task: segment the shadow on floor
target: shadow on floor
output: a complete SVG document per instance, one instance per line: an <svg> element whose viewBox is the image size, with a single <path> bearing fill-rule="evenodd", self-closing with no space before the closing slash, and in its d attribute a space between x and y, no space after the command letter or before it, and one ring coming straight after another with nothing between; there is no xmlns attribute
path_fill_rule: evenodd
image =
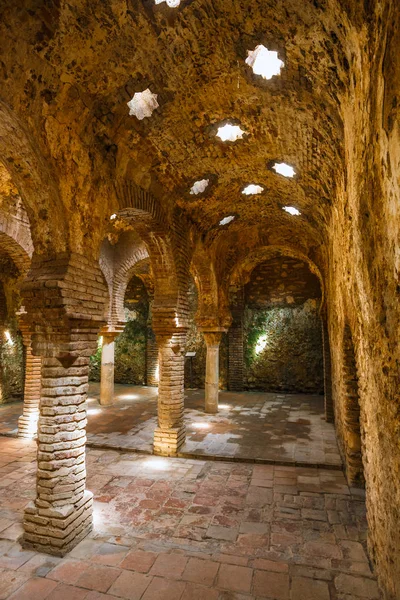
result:
<svg viewBox="0 0 400 600"><path fill-rule="evenodd" d="M238 461L272 462L278 464L290 464L322 466L342 468L333 425L324 420L323 397L315 395L250 392L220 392L219 414L210 416L204 412L204 390L185 390L185 422L187 437L179 455L186 457L223 458ZM99 383L91 383L87 401L88 423L87 428L88 446L152 453L153 433L157 423L157 388L115 384L115 405L103 408L99 404ZM18 418L22 410L22 403L14 403L0 407L0 434L16 434Z"/></svg>

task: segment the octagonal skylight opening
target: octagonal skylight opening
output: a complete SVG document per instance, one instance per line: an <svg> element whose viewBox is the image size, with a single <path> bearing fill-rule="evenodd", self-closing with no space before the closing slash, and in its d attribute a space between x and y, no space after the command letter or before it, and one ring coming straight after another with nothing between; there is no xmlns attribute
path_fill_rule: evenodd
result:
<svg viewBox="0 0 400 600"><path fill-rule="evenodd" d="M260 76L267 80L271 79L274 75L280 75L281 70L284 65L284 62L278 58L278 53L275 51L270 51L263 45L257 45L254 51L248 51L248 56L245 62L250 66L255 74Z"/></svg>
<svg viewBox="0 0 400 600"><path fill-rule="evenodd" d="M133 97L127 104L129 108L129 115L136 116L138 120L142 120L146 117L150 117L155 109L159 107L157 100L157 94L152 93L149 88L141 92L135 93Z"/></svg>
<svg viewBox="0 0 400 600"><path fill-rule="evenodd" d="M265 190L262 186L254 184L249 184L242 190L242 194L247 195L255 195L260 194Z"/></svg>
<svg viewBox="0 0 400 600"><path fill-rule="evenodd" d="M234 142L238 140L238 139L242 139L245 132L239 125L234 125L230 123L226 123L226 124L219 126L216 135L218 137L224 142L229 141Z"/></svg>
<svg viewBox="0 0 400 600"><path fill-rule="evenodd" d="M190 194L192 195L196 195L200 194L204 192L208 186L210 181L209 179L201 179L203 180L199 180L194 183L190 190Z"/></svg>
<svg viewBox="0 0 400 600"><path fill-rule="evenodd" d="M162 3L165 1L168 6L172 8L178 7L180 4L181 0L155 0L155 4L157 5Z"/></svg>
<svg viewBox="0 0 400 600"><path fill-rule="evenodd" d="M219 223L220 226L223 226L228 224L232 222L235 218L235 216L234 215L231 215L224 217Z"/></svg>
<svg viewBox="0 0 400 600"><path fill-rule="evenodd" d="M279 174L289 178L293 177L296 173L293 167L283 162L281 163L275 163L272 168Z"/></svg>
<svg viewBox="0 0 400 600"><path fill-rule="evenodd" d="M115 220L117 218L117 214L113 213L115 214L113 214L110 216L110 220Z"/></svg>
<svg viewBox="0 0 400 600"><path fill-rule="evenodd" d="M283 210L290 214L294 216L298 216L302 214L301 213L299 210L292 206L282 206Z"/></svg>

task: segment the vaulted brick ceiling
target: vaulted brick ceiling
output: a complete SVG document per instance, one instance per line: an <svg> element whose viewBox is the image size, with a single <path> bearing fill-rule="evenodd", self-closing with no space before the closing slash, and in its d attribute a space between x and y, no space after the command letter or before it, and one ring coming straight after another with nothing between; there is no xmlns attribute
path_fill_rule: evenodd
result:
<svg viewBox="0 0 400 600"><path fill-rule="evenodd" d="M289 241L308 251L321 245L335 194L335 180L340 177L343 157L340 96L346 88L349 68L351 43L347 37L349 12L335 0L306 1L274 0L183 0L178 8L170 8L164 3L156 6L153 0L117 2L40 3L32 0L20 8L7 1L3 14L1 36L9 61L3 67L5 97L12 100L14 109L25 118L57 176L63 179L70 195L75 195L82 221L94 220L100 209L87 201L95 180L109 182L126 176L153 193L168 210L178 204L210 242L228 253L241 244L255 246L266 240L275 244ZM261 43L277 52L286 65L279 75L268 81L254 75L245 62L247 52ZM139 121L128 113L127 103L134 93L148 88L158 95L159 107L150 118ZM238 120L248 135L233 144L224 144L215 137L215 125L226 118ZM267 168L275 159L293 165L298 174L294 180L286 179ZM210 176L209 190L199 198L188 193L195 180ZM241 189L248 183L259 183L266 189L258 196L242 196ZM295 218L281 210L285 204L295 205L303 214ZM227 228L217 228L218 221L229 213L237 217Z"/></svg>

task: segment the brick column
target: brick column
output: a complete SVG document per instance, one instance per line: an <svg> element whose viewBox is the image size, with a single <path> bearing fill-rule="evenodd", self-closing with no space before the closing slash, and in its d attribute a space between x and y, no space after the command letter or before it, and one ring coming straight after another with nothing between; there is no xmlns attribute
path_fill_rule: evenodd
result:
<svg viewBox="0 0 400 600"><path fill-rule="evenodd" d="M63 367L57 359L44 357L42 367L42 394L38 427L38 453L37 498L25 509L24 536L25 546L31 546L40 551L58 555L63 555L73 548L92 528L92 493L85 490L86 472L85 466L86 418L86 410L85 405L88 382L89 357L79 358L70 368Z"/></svg>
<svg viewBox="0 0 400 600"><path fill-rule="evenodd" d="M219 348L222 336L222 331L217 332L203 332L207 350L206 361L205 394L205 413L218 413L219 381Z"/></svg>
<svg viewBox="0 0 400 600"><path fill-rule="evenodd" d="M334 422L334 413L333 402L332 385L331 362L329 335L326 317L322 315L321 319L322 331L323 353L324 379L324 396L325 416L326 422Z"/></svg>
<svg viewBox="0 0 400 600"><path fill-rule="evenodd" d="M18 437L26 438L30 439L36 437L37 433L39 414L39 407L41 391L41 368L42 360L40 356L34 356L32 352L32 337L28 326L20 322L20 329L22 334L25 351L25 377L24 388L23 411L22 415L18 418Z"/></svg>
<svg viewBox="0 0 400 600"><path fill-rule="evenodd" d="M156 337L149 323L147 328L146 347L146 384L149 386L158 386L159 380L159 373L158 350Z"/></svg>
<svg viewBox="0 0 400 600"><path fill-rule="evenodd" d="M102 342L101 368L100 381L100 405L107 406L112 405L114 401L114 377L115 355L115 339L118 334L117 332L108 332L102 334L103 341Z"/></svg>
<svg viewBox="0 0 400 600"><path fill-rule="evenodd" d="M229 352L228 359L228 387L230 391L243 391L244 375L244 339L243 324L244 302L244 291L242 287L237 292L234 298L233 304L231 308L232 318L232 323L228 335Z"/></svg>
<svg viewBox="0 0 400 600"><path fill-rule="evenodd" d="M7 306L6 299L2 282L0 280L0 360L1 358L2 347L4 342L4 328L7 317ZM0 365L0 404L2 404L5 400L4 379L3 370Z"/></svg>
<svg viewBox="0 0 400 600"><path fill-rule="evenodd" d="M159 363L158 404L158 426L155 431L154 438L154 453L161 455L175 455L185 440L185 430L183 421L184 401L184 360L186 337L186 331L178 329L172 333L168 334L164 332L156 334L157 338Z"/></svg>
<svg viewBox="0 0 400 600"><path fill-rule="evenodd" d="M83 256L74 254L64 254L48 258L33 256L31 269L21 290L32 335L32 354L42 356L41 383L42 387L41 394L38 427L38 464L36 498L26 507L24 519L24 546L59 556L66 555L92 528L92 493L85 490L86 474L85 466L86 418L85 404L88 386L89 359L96 349L98 333L104 323L105 301L108 293L98 264Z"/></svg>

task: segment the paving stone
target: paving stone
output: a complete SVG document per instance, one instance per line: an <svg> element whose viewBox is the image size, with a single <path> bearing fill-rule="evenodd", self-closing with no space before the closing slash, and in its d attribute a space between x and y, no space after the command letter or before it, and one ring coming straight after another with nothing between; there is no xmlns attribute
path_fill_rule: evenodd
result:
<svg viewBox="0 0 400 600"><path fill-rule="evenodd" d="M234 565L225 564L221 564L218 574L217 581L217 587L235 592L250 592L253 572L251 568Z"/></svg>
<svg viewBox="0 0 400 600"><path fill-rule="evenodd" d="M324 581L320 581L308 578L294 577L291 583L291 594L290 596L291 600L330 600L330 596L328 584Z"/></svg>
<svg viewBox="0 0 400 600"><path fill-rule="evenodd" d="M207 530L207 537L219 540L235 541L238 535L238 530L233 528L224 527L215 525L211 525Z"/></svg>
<svg viewBox="0 0 400 600"><path fill-rule="evenodd" d="M218 590L203 586L191 583L188 583L186 586L181 600L219 600L220 595Z"/></svg>
<svg viewBox="0 0 400 600"><path fill-rule="evenodd" d="M289 600L289 574L260 570L255 570L254 573L253 592L255 596L264 597L273 600Z"/></svg>
<svg viewBox="0 0 400 600"><path fill-rule="evenodd" d="M60 583L56 585L56 586L46 598L46 600L83 600L87 599L88 595L88 590Z"/></svg>
<svg viewBox="0 0 400 600"><path fill-rule="evenodd" d="M202 560L195 558L190 558L183 573L182 578L184 580L209 586L212 586L216 576L219 566L219 564L210 560Z"/></svg>
<svg viewBox="0 0 400 600"><path fill-rule="evenodd" d="M61 558L43 554L34 554L32 558L31 558L21 566L17 569L21 572L27 573L31 576L45 577L55 566L61 562Z"/></svg>
<svg viewBox="0 0 400 600"><path fill-rule="evenodd" d="M101 565L89 564L85 570L76 581L76 586L103 592L107 592L112 583L116 580L120 573L120 569L110 567Z"/></svg>
<svg viewBox="0 0 400 600"><path fill-rule="evenodd" d="M363 546L359 542L351 541L343 541L339 543L342 550L344 558L352 561L359 562L367 562L367 557Z"/></svg>
<svg viewBox="0 0 400 600"><path fill-rule="evenodd" d="M287 563L277 562L261 558L253 560L251 565L254 569L258 569L265 570L275 572L282 572L284 573L288 572L289 568Z"/></svg>
<svg viewBox="0 0 400 600"><path fill-rule="evenodd" d="M123 560L120 565L121 568L135 571L143 573L148 573L148 572L154 563L157 557L157 554L152 552L148 552L141 550L132 550L127 554Z"/></svg>
<svg viewBox="0 0 400 600"><path fill-rule="evenodd" d="M0 573L0 600L4 600L8 598L12 593L25 583L29 576L27 574L18 572L10 571L4 571L3 569Z"/></svg>
<svg viewBox="0 0 400 600"><path fill-rule="evenodd" d="M28 581L22 585L19 589L9 596L10 600L42 600L48 597L48 596L54 589L57 585L57 583L43 578L33 578Z"/></svg>
<svg viewBox="0 0 400 600"><path fill-rule="evenodd" d="M129 551L129 547L125 546L108 543L105 543L100 546L92 556L90 561L110 566L117 566L124 558Z"/></svg>
<svg viewBox="0 0 400 600"><path fill-rule="evenodd" d="M370 579L348 575L342 573L335 578L335 586L338 592L344 594L353 595L357 597L362 597L371 600L380 599L380 594L376 581Z"/></svg>
<svg viewBox="0 0 400 600"><path fill-rule="evenodd" d="M64 559L57 565L48 573L47 577L68 584L75 584L81 575L86 571L90 564L76 559L68 559Z"/></svg>
<svg viewBox="0 0 400 600"><path fill-rule="evenodd" d="M184 582L175 581L157 577L154 577L152 581L143 596L141 600L180 600L184 592L185 586Z"/></svg>
<svg viewBox="0 0 400 600"><path fill-rule="evenodd" d="M140 600L143 594L148 587L152 580L152 577L140 573L128 571L123 571L109 589L109 594L128 599L129 600Z"/></svg>
<svg viewBox="0 0 400 600"><path fill-rule="evenodd" d="M151 567L150 575L165 577L173 579L180 579L188 562L188 558L178 554L167 554L163 553L159 554L152 568Z"/></svg>
<svg viewBox="0 0 400 600"><path fill-rule="evenodd" d="M116 600L117 598L116 596L95 591L87 591L86 589L87 596L86 594L85 600Z"/></svg>

